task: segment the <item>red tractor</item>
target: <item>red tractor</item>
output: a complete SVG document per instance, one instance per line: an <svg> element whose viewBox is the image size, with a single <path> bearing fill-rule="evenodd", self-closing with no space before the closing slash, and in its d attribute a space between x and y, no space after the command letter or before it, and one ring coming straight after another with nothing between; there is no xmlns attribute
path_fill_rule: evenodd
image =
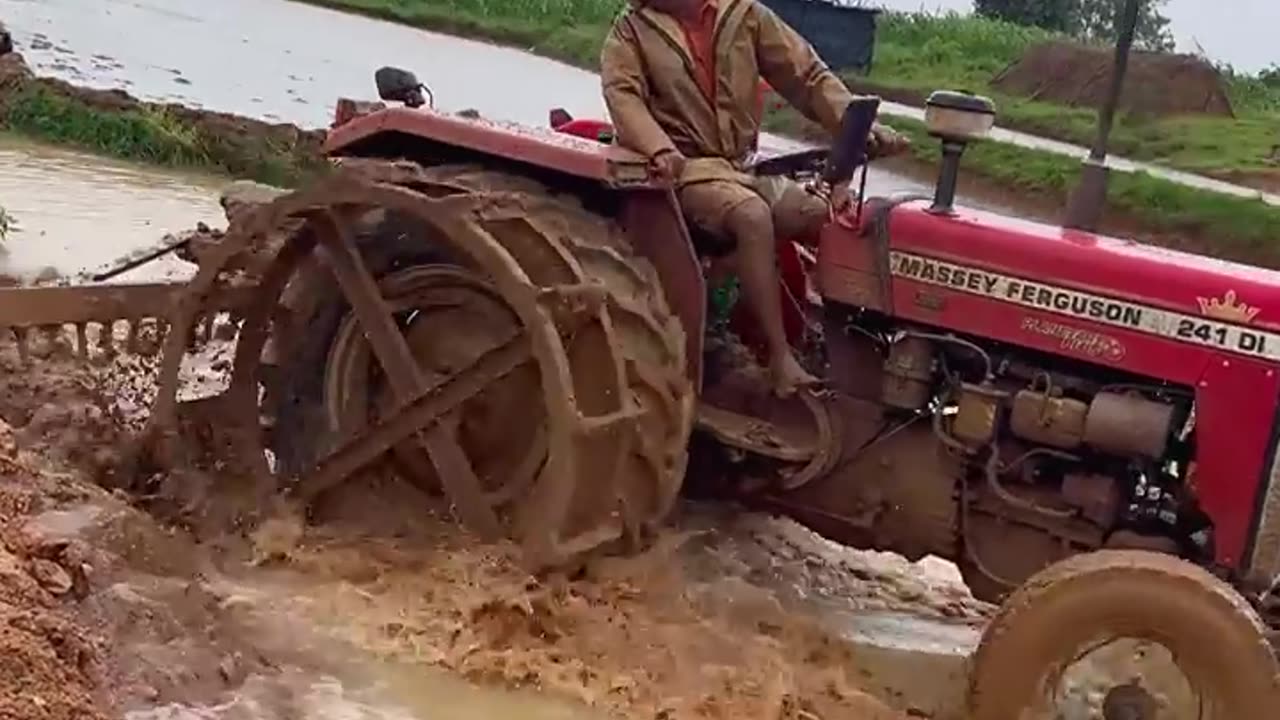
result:
<svg viewBox="0 0 1280 720"><path fill-rule="evenodd" d="M233 434L237 458L310 500L376 462L448 498L462 522L482 538L511 538L540 568L574 562L595 551L642 547L685 489L788 515L842 544L955 560L976 596L1004 603L974 659L970 718L1058 717L1064 667L1117 636L1146 644L1086 701L1092 718L1180 718L1151 663L1157 644L1212 718L1262 720L1280 714L1277 666L1262 617L1273 612L1280 565L1280 273L954 206L961 151L991 128L995 111L981 97L939 92L926 110L930 128L945 146L936 196L871 198L833 216L818 236L779 243L796 347L827 387L786 400L771 395L749 350L751 325L711 298L704 273L720 250L688 229L670 188L654 180L645 160L608 142L606 123L579 122L587 137L434 111L411 74L387 68L376 76L383 103L342 102L327 141L336 172L251 212L201 257L199 274L173 316L167 358L181 357L212 297L232 286L250 296L242 308L228 416L261 419ZM831 155L809 151L765 159L754 172L792 174L821 190L850 177L863 158L873 105L854 107ZM177 360L166 360L155 428L175 424Z"/></svg>

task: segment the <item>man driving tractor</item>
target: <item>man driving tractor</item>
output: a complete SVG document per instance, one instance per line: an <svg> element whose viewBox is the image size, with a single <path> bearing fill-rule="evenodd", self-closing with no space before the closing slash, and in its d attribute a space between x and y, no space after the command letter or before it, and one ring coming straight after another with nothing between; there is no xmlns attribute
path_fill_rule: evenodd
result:
<svg viewBox="0 0 1280 720"><path fill-rule="evenodd" d="M786 341L775 252L775 231L787 236L811 235L829 216L829 204L788 178L756 177L743 171L760 131L761 119L757 94L761 78L796 109L836 137L846 108L854 96L805 39L757 0L633 0L615 23L601 52L603 93L618 143L649 158L657 174L673 183L687 221L713 237L731 241L735 249L733 262L748 301L765 333L774 391L783 397L818 381L800 365ZM888 128L877 124L872 131L870 152L879 157L901 151L907 142ZM841 211L850 198L847 185L832 188L831 206Z"/></svg>

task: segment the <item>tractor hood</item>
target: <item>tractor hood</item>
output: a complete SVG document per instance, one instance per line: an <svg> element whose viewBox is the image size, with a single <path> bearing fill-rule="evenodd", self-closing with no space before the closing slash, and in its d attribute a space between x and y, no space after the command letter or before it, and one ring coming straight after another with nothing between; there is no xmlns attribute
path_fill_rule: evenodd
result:
<svg viewBox="0 0 1280 720"><path fill-rule="evenodd" d="M932 214L924 202L909 202L892 209L889 225L890 271L894 277L1020 306L1033 315L1044 313L1164 337L1272 362L1280 362L1280 272L1177 251L1146 244L1021 220L987 212L963 208L951 215Z"/></svg>

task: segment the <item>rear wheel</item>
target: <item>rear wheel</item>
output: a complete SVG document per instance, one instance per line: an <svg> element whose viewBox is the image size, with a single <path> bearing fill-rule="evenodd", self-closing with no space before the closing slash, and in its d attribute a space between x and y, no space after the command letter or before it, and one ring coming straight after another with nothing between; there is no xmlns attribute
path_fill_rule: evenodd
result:
<svg viewBox="0 0 1280 720"><path fill-rule="evenodd" d="M357 161L310 189L278 199L223 241L256 251L273 236L288 236L259 270L254 307L242 324L228 403L263 422L242 432L240 455L309 502L340 481L392 457L396 473L432 491L445 491L463 522L484 536L506 535L522 543L537 566L559 564L610 542L637 539L669 512L683 480L693 405L692 386L684 373L684 331L670 312L652 267L633 255L616 225L530 181L469 167L424 168L403 163ZM217 269L202 266L192 294L216 282Z"/></svg>
<svg viewBox="0 0 1280 720"><path fill-rule="evenodd" d="M1040 572L1010 596L985 633L972 665L970 707L972 720L1221 720L1270 717L1280 705L1280 671L1267 641L1263 625L1248 603L1235 590L1197 566L1167 555L1142 551L1103 551L1071 557Z"/></svg>

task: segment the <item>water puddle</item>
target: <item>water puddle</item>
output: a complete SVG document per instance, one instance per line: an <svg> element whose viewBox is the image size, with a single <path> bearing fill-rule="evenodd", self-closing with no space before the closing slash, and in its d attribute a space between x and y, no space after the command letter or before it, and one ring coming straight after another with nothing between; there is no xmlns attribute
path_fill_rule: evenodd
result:
<svg viewBox="0 0 1280 720"><path fill-rule="evenodd" d="M0 203L15 220L0 260L0 273L29 280L51 271L66 276L99 269L116 259L160 242L165 234L186 231L202 221L216 227L226 224L217 197L226 180L114 161L100 157L42 145L0 134ZM191 273L190 265L168 258L118 278L122 281L154 280L185 277Z"/></svg>

